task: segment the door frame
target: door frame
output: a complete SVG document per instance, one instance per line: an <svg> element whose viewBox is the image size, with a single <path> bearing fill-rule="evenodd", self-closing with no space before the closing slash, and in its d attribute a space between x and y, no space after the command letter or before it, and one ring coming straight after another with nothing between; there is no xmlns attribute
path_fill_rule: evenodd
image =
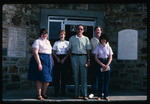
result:
<svg viewBox="0 0 150 104"><path fill-rule="evenodd" d="M88 19L86 18L80 18L80 17L77 19L82 19L82 21L75 19L77 20L67 20L67 18L76 18L74 17L68 17L54 16L48 16L48 30L47 28L48 32L48 40L49 38L49 34L50 36L49 32L50 26L50 22L60 22L61 24L61 30L65 30L65 25L77 25L81 24L85 26L93 26L93 36L94 34L94 29L96 22L96 21L94 18L93 21L88 21ZM51 17L56 18L58 19L50 19ZM64 20L61 19L64 18Z"/></svg>
<svg viewBox="0 0 150 104"><path fill-rule="evenodd" d="M102 27L103 33L105 30L104 31L105 23L104 25L105 21L104 16L104 11L93 11L81 10L77 10L61 9L46 9L42 8L41 11L41 15L40 19L41 17L40 21L41 19L40 24L40 28L46 28L48 31L48 21L47 21L49 16L60 16L75 17L90 18L95 18L96 20L95 26L96 25L100 25Z"/></svg>

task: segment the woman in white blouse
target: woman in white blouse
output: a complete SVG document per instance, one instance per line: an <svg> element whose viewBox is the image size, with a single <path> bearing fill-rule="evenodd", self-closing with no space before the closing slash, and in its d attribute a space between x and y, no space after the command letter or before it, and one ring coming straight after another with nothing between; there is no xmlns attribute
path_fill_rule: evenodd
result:
<svg viewBox="0 0 150 104"><path fill-rule="evenodd" d="M66 41L65 38L66 33L65 30L60 30L58 34L59 34L59 36L60 40L56 41L53 46L53 54L55 63L54 68L54 76L55 96L58 96L59 92L60 80L61 82L61 93L64 97L66 93L65 91L65 87L67 79L67 65L68 55L69 57L68 51L69 41Z"/></svg>
<svg viewBox="0 0 150 104"><path fill-rule="evenodd" d="M40 35L39 39L35 40L32 46L33 52L33 56L32 56L29 64L28 79L28 80L32 81L36 81L37 93L38 94L37 99L41 100L46 99L48 99L48 96L46 94L47 88L49 84L49 82L52 82L52 73L53 59L51 53L52 55L52 47L49 40L47 40L48 35L46 29L44 28L43 27L40 31ZM42 83L43 85L43 90L42 87Z"/></svg>
<svg viewBox="0 0 150 104"><path fill-rule="evenodd" d="M98 46L96 48L94 51L95 55L95 59L98 64L97 68L95 69L97 69L98 77L98 100L101 100L102 96L102 93L104 89L104 98L107 100L109 100L108 95L108 89L110 77L110 66L112 59L113 52L110 46L105 44L108 42L108 38L107 38L106 34L102 34L100 38L100 43L102 43Z"/></svg>

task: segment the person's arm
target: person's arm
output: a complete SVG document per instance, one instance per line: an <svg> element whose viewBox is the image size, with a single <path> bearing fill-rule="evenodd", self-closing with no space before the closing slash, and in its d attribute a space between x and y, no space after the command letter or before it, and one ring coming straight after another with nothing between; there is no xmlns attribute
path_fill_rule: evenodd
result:
<svg viewBox="0 0 150 104"><path fill-rule="evenodd" d="M33 48L33 54L38 65L39 72L40 71L42 71L42 67L40 58L38 53L39 49L37 48Z"/></svg>
<svg viewBox="0 0 150 104"><path fill-rule="evenodd" d="M101 62L98 58L98 56L99 55L95 54L95 59L98 64L101 65L104 70L106 70L107 66Z"/></svg>
<svg viewBox="0 0 150 104"><path fill-rule="evenodd" d="M58 63L60 63L60 60L55 53L57 51L53 50L53 54L54 58L56 58Z"/></svg>
<svg viewBox="0 0 150 104"><path fill-rule="evenodd" d="M71 57L72 57L72 53L70 48L68 51L68 52L70 56Z"/></svg>
<svg viewBox="0 0 150 104"><path fill-rule="evenodd" d="M69 52L68 53L61 61L62 65L65 61L69 56L70 55Z"/></svg>
<svg viewBox="0 0 150 104"><path fill-rule="evenodd" d="M51 53L52 63L53 67L54 65L53 55Z"/></svg>
<svg viewBox="0 0 150 104"><path fill-rule="evenodd" d="M108 67L112 60L112 55L110 55L109 58L108 63L105 65Z"/></svg>
<svg viewBox="0 0 150 104"><path fill-rule="evenodd" d="M90 50L87 50L87 59L88 57L87 63L87 67L91 66L90 65Z"/></svg>

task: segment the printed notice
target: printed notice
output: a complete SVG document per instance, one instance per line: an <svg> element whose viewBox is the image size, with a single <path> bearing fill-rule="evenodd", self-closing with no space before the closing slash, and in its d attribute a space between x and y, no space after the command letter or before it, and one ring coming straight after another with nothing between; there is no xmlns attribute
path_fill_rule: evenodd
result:
<svg viewBox="0 0 150 104"><path fill-rule="evenodd" d="M130 29L127 29L123 30L119 32L118 33L118 59L121 60L137 60L137 56L138 50L137 52L138 48L138 32L135 30Z"/></svg>
<svg viewBox="0 0 150 104"><path fill-rule="evenodd" d="M26 57L26 29L19 28L9 27L8 30L8 36L9 34L8 43L8 48L7 55L10 57Z"/></svg>

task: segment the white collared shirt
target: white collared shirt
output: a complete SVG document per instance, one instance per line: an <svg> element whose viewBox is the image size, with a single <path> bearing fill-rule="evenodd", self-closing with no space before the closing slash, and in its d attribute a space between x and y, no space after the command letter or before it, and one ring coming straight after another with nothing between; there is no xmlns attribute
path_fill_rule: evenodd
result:
<svg viewBox="0 0 150 104"><path fill-rule="evenodd" d="M59 41L61 40L57 41L56 41L53 46L53 50L57 51L56 52L56 55L67 54L67 52L69 49L69 41L63 40L65 41Z"/></svg>
<svg viewBox="0 0 150 104"><path fill-rule="evenodd" d="M89 38L83 35L82 35L80 39L77 35L74 35L70 37L69 42L69 49L71 49L71 52L75 54L87 54L87 50L91 50L91 46L90 43Z"/></svg>
<svg viewBox="0 0 150 104"><path fill-rule="evenodd" d="M35 40L33 44L32 43L32 48L38 48L39 49L39 53L51 54L52 52L52 47L49 40L45 39L47 40L43 40L40 38L36 40Z"/></svg>
<svg viewBox="0 0 150 104"><path fill-rule="evenodd" d="M91 42L92 54L94 54L94 51L97 46L100 45L99 39L98 39L95 37L93 37L90 42Z"/></svg>
<svg viewBox="0 0 150 104"><path fill-rule="evenodd" d="M82 38L84 38L83 34L81 37ZM80 38L77 36L76 34L76 38Z"/></svg>
<svg viewBox="0 0 150 104"><path fill-rule="evenodd" d="M93 53L98 55L98 58L109 58L110 55L114 55L113 54L112 48L108 45L106 44L104 48L101 43L100 45L98 45L94 51L95 52Z"/></svg>

